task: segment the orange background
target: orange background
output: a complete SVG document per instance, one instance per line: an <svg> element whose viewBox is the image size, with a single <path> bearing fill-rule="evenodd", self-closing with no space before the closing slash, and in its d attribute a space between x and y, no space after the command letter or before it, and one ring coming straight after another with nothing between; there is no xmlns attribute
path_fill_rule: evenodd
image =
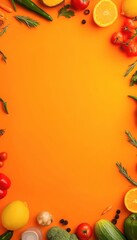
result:
<svg viewBox="0 0 137 240"><path fill-rule="evenodd" d="M6 129L5 133L0 139L0 151L8 152L8 159L0 171L8 176L13 181L6 197L0 200L0 213L6 204L17 199L29 202L30 220L27 226L15 232L13 239L19 239L21 232L31 226L37 226L36 217L39 212L45 210L50 212L54 216L54 221L50 227L59 224L59 220L63 218L69 221L68 227L74 232L77 225L82 222L88 222L93 226L96 221L101 218L101 212L111 204L112 210L103 216L109 220L113 218L117 209L122 210L117 226L122 229L124 219L129 213L125 208L123 202L124 195L131 185L120 174L115 164L117 161L122 163L133 178L137 179L136 158L137 150L129 144L125 135L125 130L131 131L132 135L137 136L136 103L127 97L128 93L136 96L136 86L129 87L129 77L124 79L123 75L130 63L134 62L135 58L129 58L110 43L111 34L119 29L124 19L120 15L120 0L113 1L118 5L119 17L112 26L105 28L99 28L93 23L92 16L93 7L99 0L92 0L89 6L91 14L86 16L81 12L76 12L75 16L70 19L57 16L58 11L63 5L52 8L44 7L36 0L36 3L54 17L53 22L49 22L17 5L17 13L6 14L9 27L6 33L0 39L0 50L4 52L7 57L7 64L0 60L0 76L1 82L0 95L8 104L9 114L7 115L3 112L1 106L0 128ZM35 29L30 29L15 20L14 15L25 15L39 21L40 25ZM44 239L48 227L41 227ZM85 25L80 24L83 17L88 21ZM10 6L9 0L0 0ZM5 230L1 226L1 233Z"/></svg>

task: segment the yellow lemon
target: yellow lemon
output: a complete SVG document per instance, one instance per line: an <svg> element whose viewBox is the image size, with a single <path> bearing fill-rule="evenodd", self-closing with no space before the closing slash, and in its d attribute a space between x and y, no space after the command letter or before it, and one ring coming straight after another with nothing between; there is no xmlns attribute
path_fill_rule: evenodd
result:
<svg viewBox="0 0 137 240"><path fill-rule="evenodd" d="M137 16L137 0L123 0L122 3L122 8L121 6L122 10L121 14L127 17L132 18Z"/></svg>
<svg viewBox="0 0 137 240"><path fill-rule="evenodd" d="M9 230L16 230L25 226L27 223L29 219L29 210L26 202L20 201L19 199L8 204L3 210L1 215L1 219L3 227L4 227Z"/></svg>

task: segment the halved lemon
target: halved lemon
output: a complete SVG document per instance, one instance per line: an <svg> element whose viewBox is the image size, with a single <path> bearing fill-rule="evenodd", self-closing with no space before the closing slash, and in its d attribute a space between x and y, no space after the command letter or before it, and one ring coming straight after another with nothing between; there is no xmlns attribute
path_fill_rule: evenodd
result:
<svg viewBox="0 0 137 240"><path fill-rule="evenodd" d="M125 206L127 209L128 210L132 213L137 213L137 188L133 188L131 189L125 194L124 201Z"/></svg>
<svg viewBox="0 0 137 240"><path fill-rule="evenodd" d="M96 24L101 27L106 27L112 25L114 23L118 16L118 12L116 4L113 1L109 0L100 0L95 6L93 10L93 19Z"/></svg>

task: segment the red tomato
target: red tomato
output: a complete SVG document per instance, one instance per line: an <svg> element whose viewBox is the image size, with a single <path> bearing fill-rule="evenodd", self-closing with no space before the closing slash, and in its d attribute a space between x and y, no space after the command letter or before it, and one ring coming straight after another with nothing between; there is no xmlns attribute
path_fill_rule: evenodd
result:
<svg viewBox="0 0 137 240"><path fill-rule="evenodd" d="M122 50L124 50L127 54L130 58L131 57L137 56L137 44L135 42L131 41L122 45Z"/></svg>
<svg viewBox="0 0 137 240"><path fill-rule="evenodd" d="M4 161L0 161L0 168L4 166Z"/></svg>
<svg viewBox="0 0 137 240"><path fill-rule="evenodd" d="M111 38L111 42L116 45L121 45L119 44L123 43L124 39L124 37L122 33L120 32L115 32L112 36Z"/></svg>
<svg viewBox="0 0 137 240"><path fill-rule="evenodd" d="M0 190L6 190L10 187L11 183L10 179L5 175L2 173L0 173Z"/></svg>
<svg viewBox="0 0 137 240"><path fill-rule="evenodd" d="M88 240L92 235L93 231L91 225L87 223L81 223L81 225L80 223L76 229L76 232L75 232L79 240Z"/></svg>
<svg viewBox="0 0 137 240"><path fill-rule="evenodd" d="M0 161L4 161L8 158L8 154L5 152L0 152Z"/></svg>
<svg viewBox="0 0 137 240"><path fill-rule="evenodd" d="M132 19L128 18L127 18L124 23L122 27L122 32L129 32L133 29L135 29L135 23Z"/></svg>
<svg viewBox="0 0 137 240"><path fill-rule="evenodd" d="M0 199L4 198L6 196L7 192L7 190L4 190L0 189Z"/></svg>
<svg viewBox="0 0 137 240"><path fill-rule="evenodd" d="M71 5L74 9L79 10L84 10L86 7L87 9L87 7L89 4L90 0L71 0Z"/></svg>

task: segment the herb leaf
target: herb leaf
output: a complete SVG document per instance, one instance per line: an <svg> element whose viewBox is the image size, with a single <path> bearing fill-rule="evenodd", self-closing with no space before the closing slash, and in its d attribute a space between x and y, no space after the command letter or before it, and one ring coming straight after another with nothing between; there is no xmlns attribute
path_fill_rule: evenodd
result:
<svg viewBox="0 0 137 240"><path fill-rule="evenodd" d="M128 141L135 147L137 148L137 141L132 135L129 131L125 131L125 133L128 137Z"/></svg>
<svg viewBox="0 0 137 240"><path fill-rule="evenodd" d="M69 9L71 8L71 5L68 4L66 5L59 10L58 12L58 16L63 16L67 18L70 18L75 15L74 11Z"/></svg>
<svg viewBox="0 0 137 240"><path fill-rule="evenodd" d="M130 64L127 70L124 75L124 77L128 76L131 71L133 70L137 63L137 59L134 63Z"/></svg>
<svg viewBox="0 0 137 240"><path fill-rule="evenodd" d="M7 58L3 52L1 51L0 50L0 55L2 55L2 60L5 62L7 62Z"/></svg>
<svg viewBox="0 0 137 240"><path fill-rule="evenodd" d="M137 186L137 182L132 178L129 176L127 171L122 165L122 164L117 162L116 165L118 168L120 173L131 183L136 186Z"/></svg>
<svg viewBox="0 0 137 240"><path fill-rule="evenodd" d="M130 82L130 86L132 86L136 84L137 84L137 71L135 71L135 72L132 76Z"/></svg>
<svg viewBox="0 0 137 240"><path fill-rule="evenodd" d="M11 0L12 5L15 12L16 12L16 5L14 0Z"/></svg>
<svg viewBox="0 0 137 240"><path fill-rule="evenodd" d="M8 25L0 29L1 31L0 32L0 36L1 36L5 33L6 33L8 26Z"/></svg>
<svg viewBox="0 0 137 240"><path fill-rule="evenodd" d="M0 100L2 102L4 111L8 114L9 113L8 110L7 106L7 102L5 102L1 97Z"/></svg>
<svg viewBox="0 0 137 240"><path fill-rule="evenodd" d="M33 27L37 27L39 24L39 22L28 17L22 16L15 16L16 20L17 20L22 23L26 24L28 27L32 28Z"/></svg>
<svg viewBox="0 0 137 240"><path fill-rule="evenodd" d="M0 136L1 136L5 133L5 129L0 129Z"/></svg>

